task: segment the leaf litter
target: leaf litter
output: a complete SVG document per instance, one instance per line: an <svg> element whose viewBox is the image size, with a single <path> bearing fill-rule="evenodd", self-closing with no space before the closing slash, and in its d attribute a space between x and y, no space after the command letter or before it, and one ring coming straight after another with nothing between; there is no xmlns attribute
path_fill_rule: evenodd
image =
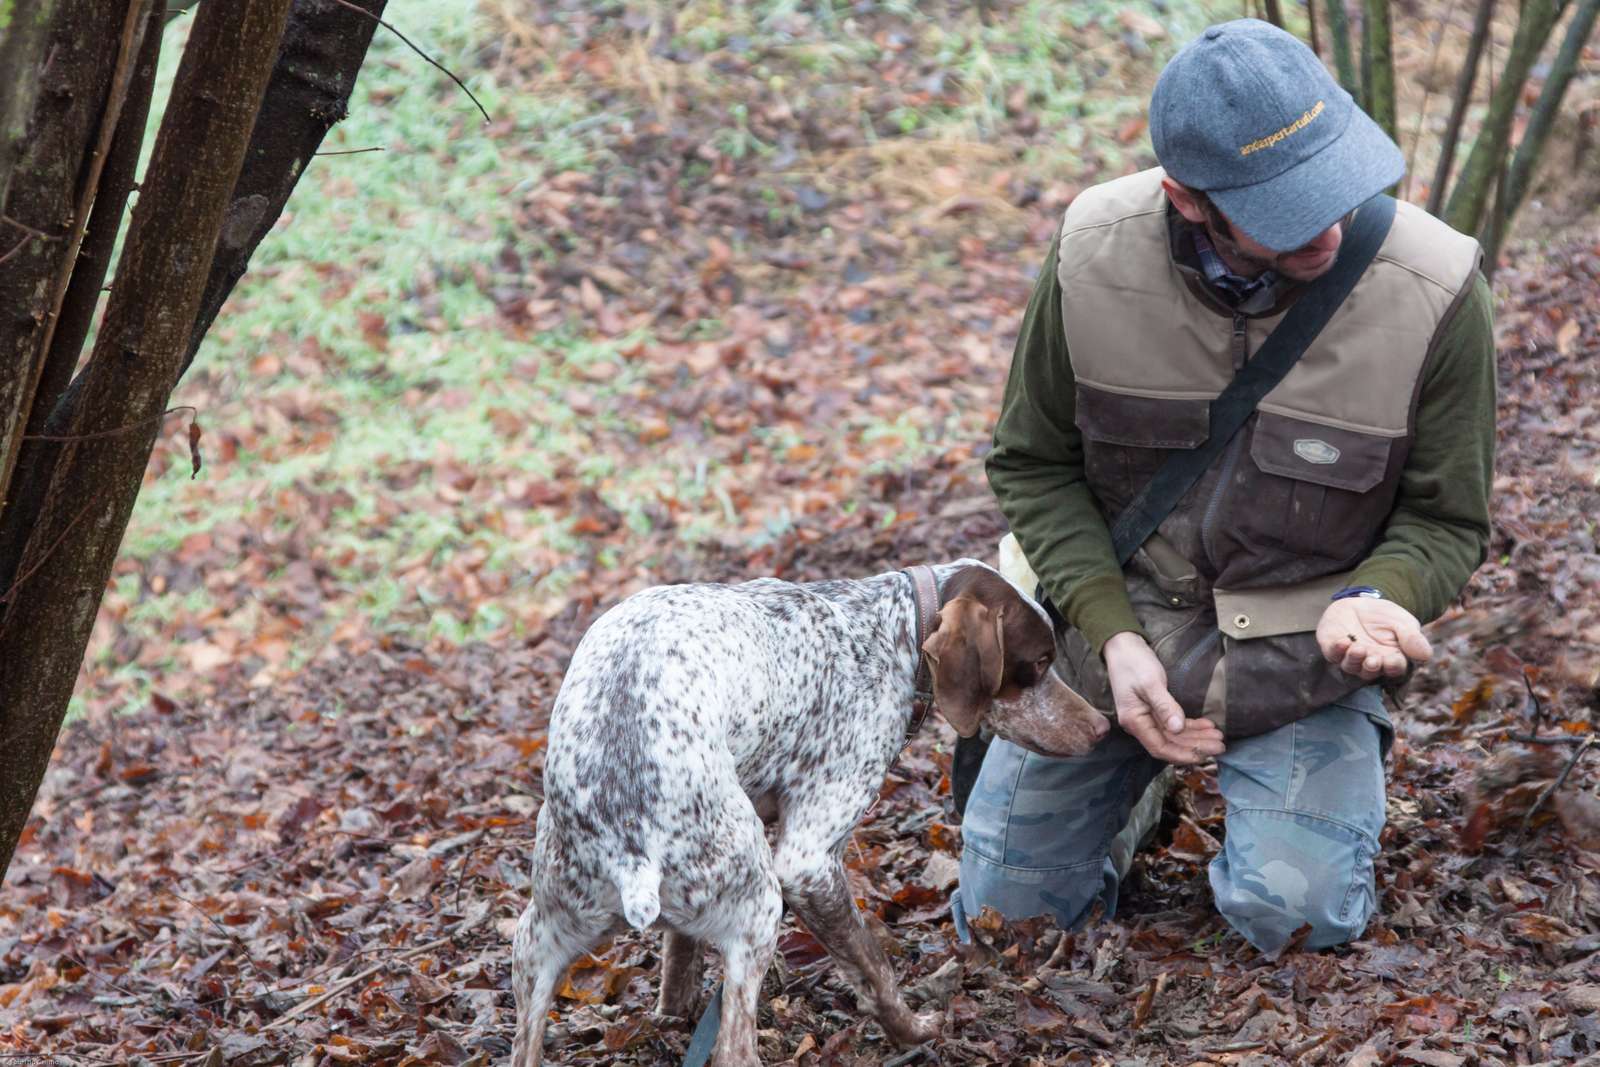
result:
<svg viewBox="0 0 1600 1067"><path fill-rule="evenodd" d="M1028 277L1072 188L1015 162L1050 119L1023 93L976 148L897 138L907 99L927 110L961 85L917 57L916 30L890 12L860 15L875 45L872 91L846 103L796 109L775 89L746 101L744 134L779 153L745 152L702 124L725 90L706 71L748 73L750 42L697 48L661 28L565 7L562 20L511 24L493 63L584 81L613 112L642 106L626 61L661 79L614 169L546 174L512 209L528 233L556 235L552 256L514 265L531 283L487 288L503 330L520 337L580 314L602 335L651 334L573 376L566 402L597 417L592 448L630 458L674 448L715 457L732 472L715 534L681 536L699 506L662 490L642 531L631 501L567 468L505 485L462 463L426 471L446 504L482 516L515 505L569 516L582 564L535 624L460 645L349 626L301 670L282 666L320 604L343 597L319 540L350 501L311 481L278 490L277 503L304 526L239 570L270 532L251 518L195 534L143 579L188 584L225 565L224 591L257 589L280 608L228 640L226 625L153 634L125 616L101 620L107 643L171 647L202 680L116 716L105 699L65 730L0 904L0 1053L105 1062L466 1064L503 1060L511 1037L508 937L525 898L548 708L576 641L600 609L650 581L859 576L925 559L991 555L1005 524L986 497L979 463ZM897 762L847 855L855 892L913 1001L947 1013L942 1041L909 1055L886 1045L803 929L787 923L760 1006L762 1056L807 1065L942 1063L1480 1064L1578 1061L1600 1046L1600 808L1593 766L1581 762L1518 840L1519 824L1576 746L1518 743L1517 736L1588 738L1600 695L1600 575L1593 517L1600 513L1600 248L1590 238L1516 256L1497 276L1500 394L1495 540L1487 563L1432 634L1438 654L1403 693L1378 872L1379 914L1360 941L1330 952L1262 957L1211 911L1204 865L1227 834L1212 769L1184 771L1153 845L1138 856L1118 917L1065 933L1046 921L975 916L976 944L956 943L948 906L961 840L948 800L950 731L930 725ZM562 987L550 1042L569 1062L664 1065L679 1062L693 1021L651 1015L660 949L654 937L623 936L575 965ZM483 564L421 560L445 611L505 592ZM283 420L313 440L327 409L307 390ZM1083 161L1082 183L1141 164L1133 151ZM763 188L791 210L752 216L744 190ZM1101 50L1113 82L1137 53L1126 41ZM797 14L787 58L824 36ZM491 417L505 435L521 433L526 417L506 407ZM378 347L394 326L369 318L359 328ZM213 429L223 465L242 442ZM1116 25L1151 36L1134 11Z"/></svg>

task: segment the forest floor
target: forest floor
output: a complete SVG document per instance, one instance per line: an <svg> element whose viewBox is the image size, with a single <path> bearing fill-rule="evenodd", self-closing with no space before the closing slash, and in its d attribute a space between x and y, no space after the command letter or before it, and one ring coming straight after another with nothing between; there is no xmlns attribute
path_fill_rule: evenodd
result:
<svg viewBox="0 0 1600 1067"><path fill-rule="evenodd" d="M463 1063L503 1059L510 1038L509 933L525 899L547 713L574 645L597 613L630 591L662 581L858 576L962 554L990 558L1003 529L980 470L1020 313L1060 212L1080 187L1151 163L1141 116L1152 78L1176 43L1238 5L994 2L987 25L966 5L688 2L665 24L656 7L448 2L404 28L463 75L496 118L482 127L456 91L382 34L333 147L387 150L318 161L210 338L179 400L200 408L207 468L191 483L181 424L154 460L66 730L0 901L0 1058L85 1063ZM1352 946L1265 959L1211 911L1204 866L1226 831L1211 771L1188 771L1117 915L1076 932L979 921L985 947L958 948L947 909L961 836L948 804L949 729L930 724L895 766L848 856L859 901L895 938L901 982L948 1011L945 1038L908 1055L886 1046L803 930L787 925L761 1009L763 1058L800 1064L1525 1063L1575 1060L1600 1052L1600 851L1593 758L1538 810L1520 844L1518 821L1592 731L1600 702L1600 246L1589 229L1518 241L1496 273L1500 432L1491 558L1431 634L1437 653L1402 695L1378 881L1380 916ZM563 988L549 1047L568 1062L663 1066L679 1062L692 1022L651 1017L659 944L627 936L575 967ZM1425 31L1402 24L1400 64L1412 89L1429 83ZM1533 730L1575 743L1527 747L1509 738ZM1568 185L1541 217L1591 195Z"/></svg>

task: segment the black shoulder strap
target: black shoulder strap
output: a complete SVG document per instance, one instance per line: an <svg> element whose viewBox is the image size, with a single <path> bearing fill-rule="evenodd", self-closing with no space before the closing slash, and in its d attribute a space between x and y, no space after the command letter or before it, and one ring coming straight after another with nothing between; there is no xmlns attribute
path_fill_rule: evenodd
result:
<svg viewBox="0 0 1600 1067"><path fill-rule="evenodd" d="M1110 526L1113 544L1119 563L1124 565L1217 458L1254 411L1263 397L1281 382L1351 292L1385 240L1397 207L1391 196L1379 194L1360 208L1348 231L1333 268L1306 289L1255 354L1211 405L1209 438L1196 449L1174 451Z"/></svg>

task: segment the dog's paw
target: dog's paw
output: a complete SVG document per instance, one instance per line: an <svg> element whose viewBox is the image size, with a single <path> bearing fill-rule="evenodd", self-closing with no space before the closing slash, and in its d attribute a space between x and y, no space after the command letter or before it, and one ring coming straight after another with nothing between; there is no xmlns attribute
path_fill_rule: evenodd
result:
<svg viewBox="0 0 1600 1067"><path fill-rule="evenodd" d="M690 994L677 997L662 996L658 998L654 1012L657 1017L685 1019L695 1021L699 1016L699 997Z"/></svg>
<svg viewBox="0 0 1600 1067"><path fill-rule="evenodd" d="M893 1025L885 1025L885 1030L893 1041L903 1046L913 1046L922 1044L939 1037L944 1028L945 1016L943 1012L935 1011L918 1014L908 1012Z"/></svg>
<svg viewBox="0 0 1600 1067"><path fill-rule="evenodd" d="M701 1011L701 998L696 990L687 989L679 990L662 989L661 994L656 999L656 1016L666 1019L688 1019L691 1023L699 1019Z"/></svg>

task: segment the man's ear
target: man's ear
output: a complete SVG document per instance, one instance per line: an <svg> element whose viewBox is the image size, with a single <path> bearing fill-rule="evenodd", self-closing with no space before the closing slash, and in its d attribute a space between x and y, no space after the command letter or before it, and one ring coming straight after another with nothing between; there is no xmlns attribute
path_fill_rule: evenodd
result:
<svg viewBox="0 0 1600 1067"><path fill-rule="evenodd" d="M972 597L959 596L940 609L936 631L925 641L922 649L932 663L935 703L960 736L971 737L977 733L980 721L1004 681L1004 660L1003 611L992 609Z"/></svg>
<svg viewBox="0 0 1600 1067"><path fill-rule="evenodd" d="M1203 225L1206 221L1206 212L1194 193L1185 186L1170 178L1163 178L1161 184L1168 197L1183 218L1192 224Z"/></svg>

